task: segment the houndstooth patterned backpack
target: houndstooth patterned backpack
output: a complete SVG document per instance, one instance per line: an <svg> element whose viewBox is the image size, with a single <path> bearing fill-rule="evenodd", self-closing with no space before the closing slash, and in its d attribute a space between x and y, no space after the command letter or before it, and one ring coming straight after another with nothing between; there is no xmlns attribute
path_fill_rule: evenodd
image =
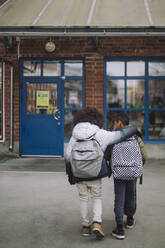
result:
<svg viewBox="0 0 165 248"><path fill-rule="evenodd" d="M143 170L143 166L142 157L139 145L137 140L134 135L128 139L124 141L114 145L113 148L111 158L111 163L112 173L115 179L126 180L133 180L137 178L141 177Z"/></svg>

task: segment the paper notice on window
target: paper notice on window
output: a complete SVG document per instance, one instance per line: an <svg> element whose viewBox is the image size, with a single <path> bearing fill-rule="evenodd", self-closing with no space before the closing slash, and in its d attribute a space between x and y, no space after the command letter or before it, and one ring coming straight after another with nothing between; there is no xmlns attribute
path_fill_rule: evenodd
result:
<svg viewBox="0 0 165 248"><path fill-rule="evenodd" d="M69 104L78 104L78 92L76 91L69 91Z"/></svg>
<svg viewBox="0 0 165 248"><path fill-rule="evenodd" d="M39 108L48 108L49 106L49 91L45 91L37 90L36 95L36 107Z"/></svg>

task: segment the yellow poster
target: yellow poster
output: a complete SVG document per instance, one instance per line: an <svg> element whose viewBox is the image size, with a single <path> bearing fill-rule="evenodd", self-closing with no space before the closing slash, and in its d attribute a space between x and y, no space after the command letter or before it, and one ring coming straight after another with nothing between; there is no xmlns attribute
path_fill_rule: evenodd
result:
<svg viewBox="0 0 165 248"><path fill-rule="evenodd" d="M37 90L36 101L36 107L39 108L43 108L41 107L48 108L49 106L49 91L45 91Z"/></svg>

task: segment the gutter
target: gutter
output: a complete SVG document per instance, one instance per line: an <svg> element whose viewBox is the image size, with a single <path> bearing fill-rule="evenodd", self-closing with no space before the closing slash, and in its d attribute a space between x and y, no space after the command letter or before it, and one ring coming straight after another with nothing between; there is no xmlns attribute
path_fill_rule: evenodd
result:
<svg viewBox="0 0 165 248"><path fill-rule="evenodd" d="M52 27L2 27L1 25L0 30L0 35L1 37L8 36L19 36L24 37L22 36L28 37L26 36L44 37L49 36L54 37L58 36L62 37L75 36L84 36L88 37L95 36L101 37L126 36L165 36L165 27L137 27L131 28L127 27L123 28L121 27L117 28L101 27Z"/></svg>

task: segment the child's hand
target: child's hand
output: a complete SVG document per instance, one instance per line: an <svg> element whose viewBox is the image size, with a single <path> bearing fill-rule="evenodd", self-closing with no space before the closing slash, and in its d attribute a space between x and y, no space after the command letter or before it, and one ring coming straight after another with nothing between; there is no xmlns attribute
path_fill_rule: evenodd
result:
<svg viewBox="0 0 165 248"><path fill-rule="evenodd" d="M74 177L70 175L69 174L68 179L69 183L72 185L74 185L75 184Z"/></svg>

